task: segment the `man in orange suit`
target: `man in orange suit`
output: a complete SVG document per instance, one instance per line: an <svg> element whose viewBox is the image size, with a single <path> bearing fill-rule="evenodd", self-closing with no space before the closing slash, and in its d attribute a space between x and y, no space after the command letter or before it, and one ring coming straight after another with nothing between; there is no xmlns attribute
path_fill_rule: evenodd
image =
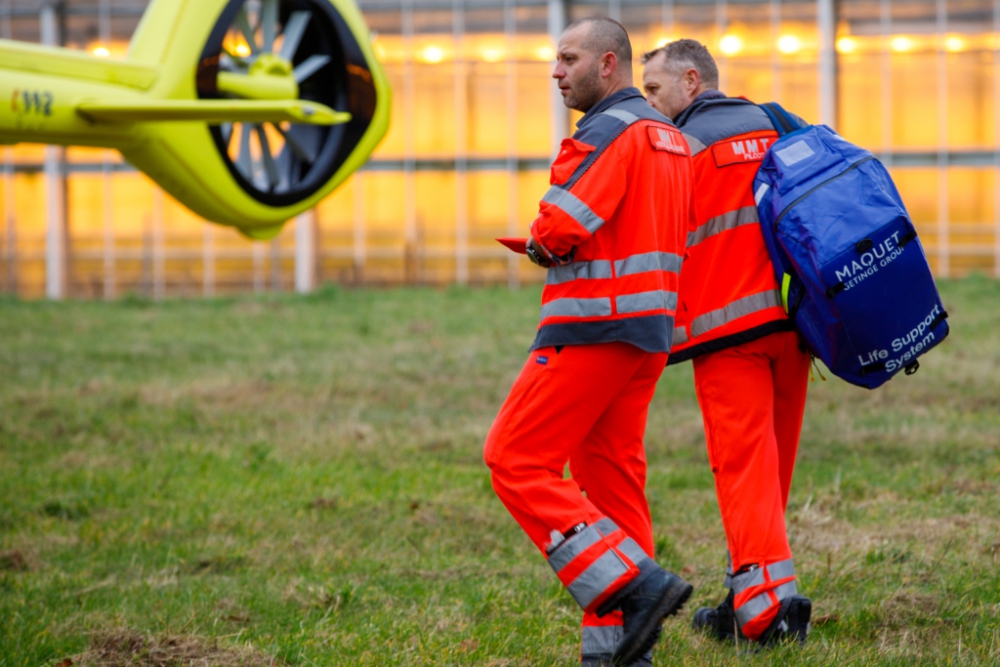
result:
<svg viewBox="0 0 1000 667"><path fill-rule="evenodd" d="M643 443L648 406L670 350L680 268L691 214L692 170L686 142L670 121L649 106L632 84L630 40L616 21L601 18L576 21L561 35L554 74L567 107L585 112L573 137L565 139L551 169L551 186L542 199L528 245L529 257L549 270L542 296L541 319L529 356L487 437L485 456L497 495L542 553L584 612L581 657L583 665L648 665L664 618L678 611L691 594L692 586L655 564L650 518L645 493L646 464ZM564 468L571 459L572 480L564 478Z"/></svg>

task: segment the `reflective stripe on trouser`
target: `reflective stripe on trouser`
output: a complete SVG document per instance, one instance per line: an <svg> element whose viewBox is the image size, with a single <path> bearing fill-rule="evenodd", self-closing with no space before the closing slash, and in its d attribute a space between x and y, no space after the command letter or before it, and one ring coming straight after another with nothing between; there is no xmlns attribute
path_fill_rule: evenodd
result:
<svg viewBox="0 0 1000 667"><path fill-rule="evenodd" d="M808 381L809 356L799 350L796 332L781 332L768 335L754 341L697 357L693 360L696 389L704 421L709 462L714 475L718 501L734 572L748 566L777 563L791 558L786 531L784 514L796 456ZM750 616L742 631L752 639L761 635L779 608L770 604L763 613ZM754 594L736 598L739 604L747 602Z"/></svg>
<svg viewBox="0 0 1000 667"><path fill-rule="evenodd" d="M552 531L554 539L548 559L550 565L561 581L583 610L593 611L599 603L638 574L640 564L649 558L633 539L629 537L609 519L602 519L568 539L559 541L562 536L557 530Z"/></svg>
<svg viewBox="0 0 1000 667"><path fill-rule="evenodd" d="M581 662L584 667L600 666L605 667L610 664L611 658L617 645L624 637L622 613L618 610L601 617L591 614L585 614L581 631ZM633 665L652 664L652 649Z"/></svg>
<svg viewBox="0 0 1000 667"><path fill-rule="evenodd" d="M532 351L490 431L484 456L491 469L493 488L512 515L544 554L558 540L551 533L561 534L582 522L589 527L552 551L553 565L573 560L558 571L571 585L602 555L610 556L576 588L581 600L586 601L595 589L589 581L606 581L595 575L614 571L614 561L631 565L653 551L651 523L645 495L646 463L643 442L648 406L668 355L647 352L626 343L566 346L558 352L550 346ZM559 551L571 545L582 545L583 541L599 536L598 545L581 552L579 560L565 558ZM632 566L615 586L624 585L639 572ZM568 459L573 478L563 478ZM610 526L619 526L623 531L607 531ZM597 605L608 595L598 594Z"/></svg>
<svg viewBox="0 0 1000 667"><path fill-rule="evenodd" d="M733 588L735 595L734 606L738 624L748 637L756 638L769 626L781 601L797 594L794 566L791 558L759 567L732 577ZM752 632L747 632L748 626Z"/></svg>

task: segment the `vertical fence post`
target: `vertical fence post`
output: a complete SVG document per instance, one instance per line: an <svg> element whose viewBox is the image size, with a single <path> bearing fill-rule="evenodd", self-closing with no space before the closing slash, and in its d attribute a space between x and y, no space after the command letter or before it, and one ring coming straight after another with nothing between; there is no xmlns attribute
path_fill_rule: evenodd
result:
<svg viewBox="0 0 1000 667"><path fill-rule="evenodd" d="M455 198L456 218L455 238L456 284L465 285L469 280L469 225L468 202L468 172L467 168L468 148L468 64L464 50L465 43L464 36L465 29L464 0L453 0L453 41L455 52L454 71L455 139L455 164L456 194Z"/></svg>
<svg viewBox="0 0 1000 667"><path fill-rule="evenodd" d="M153 195L152 228L152 268L153 296L154 300L162 300L165 295L165 232L164 209L164 193L158 186L154 186Z"/></svg>
<svg viewBox="0 0 1000 667"><path fill-rule="evenodd" d="M216 292L216 267L215 260L216 256L215 247L215 226L211 223L205 221L203 231L203 271L202 275L203 283L203 296L207 298L213 297Z"/></svg>
<svg viewBox="0 0 1000 667"><path fill-rule="evenodd" d="M353 185L354 213L353 244L354 272L356 283L362 283L365 277L366 259L366 235L364 171L358 170L352 177Z"/></svg>
<svg viewBox="0 0 1000 667"><path fill-rule="evenodd" d="M47 146L45 150L44 168L46 196L46 296L50 299L57 300L65 297L67 288L67 246L68 242L67 233L65 203L65 178L63 166L63 149L57 146ZM60 41L56 1L52 0L43 3L40 10L40 21L41 43L47 46L58 46Z"/></svg>
<svg viewBox="0 0 1000 667"><path fill-rule="evenodd" d="M550 151L552 159L559 153L562 140L569 135L569 113L564 104L561 93L555 83L550 80L550 106L551 142ZM566 0L548 0L548 31L554 49L558 47L558 41L567 24L567 18L569 14Z"/></svg>
<svg viewBox="0 0 1000 667"><path fill-rule="evenodd" d="M817 20L819 36L819 122L836 129L837 124L837 59L835 45L837 16L835 0L817 0Z"/></svg>
<svg viewBox="0 0 1000 667"><path fill-rule="evenodd" d="M994 276L1000 280L1000 41L995 40L993 44L993 85L994 155ZM993 0L993 29L994 35L1000 35L1000 0Z"/></svg>
<svg viewBox="0 0 1000 667"><path fill-rule="evenodd" d="M295 220L295 291L303 295L311 292L315 289L316 266L316 217L315 210L311 209L297 216Z"/></svg>
<svg viewBox="0 0 1000 667"><path fill-rule="evenodd" d="M718 41L725 35L728 28L728 20L727 16L728 4L725 0L716 0L716 23L717 39L716 44L710 45L710 50L717 49ZM728 87L729 56L724 54L721 59L717 58L719 74L719 90L726 91Z"/></svg>
<svg viewBox="0 0 1000 667"><path fill-rule="evenodd" d="M14 169L13 149L6 147L3 150L4 163L3 167L4 205L5 242L4 242L6 266L6 290L13 295L18 295L18 257L16 231L16 199Z"/></svg>
<svg viewBox="0 0 1000 667"><path fill-rule="evenodd" d="M507 183L507 236L517 236L519 225L519 196L517 148L518 113L517 98L517 80L516 27L515 0L504 0L504 21L506 64L505 71L506 161ZM507 252L507 280L509 289L516 289L519 285L519 255Z"/></svg>
<svg viewBox="0 0 1000 667"><path fill-rule="evenodd" d="M893 140L892 131L893 126L892 73L892 59L890 47L890 37L892 29L891 8L890 0L880 0L880 18L879 23L880 45L880 93L881 121L880 129L881 149L880 159L887 168L891 168Z"/></svg>
<svg viewBox="0 0 1000 667"><path fill-rule="evenodd" d="M419 247L417 217L415 163L416 145L415 109L416 105L415 74L414 15L413 0L401 0L401 24L403 51L402 74L403 149L404 259L404 279L407 284L417 283L420 279L420 261L423 249ZM355 223L357 227L359 215L363 229L363 204L355 203ZM363 197L363 190L359 184L355 190L355 197ZM356 270L358 254L356 250Z"/></svg>
<svg viewBox="0 0 1000 667"><path fill-rule="evenodd" d="M938 276L947 278L950 274L949 201L948 172L948 93L947 52L944 47L944 40L947 27L947 0L936 0L936 16L937 110L937 160L938 194L937 252L938 262Z"/></svg>
<svg viewBox="0 0 1000 667"><path fill-rule="evenodd" d="M116 287L115 264L115 236L113 206L113 170L112 155L110 151L104 151L102 157L102 187L103 191L102 204L103 250L103 295L106 300L110 300L115 297Z"/></svg>

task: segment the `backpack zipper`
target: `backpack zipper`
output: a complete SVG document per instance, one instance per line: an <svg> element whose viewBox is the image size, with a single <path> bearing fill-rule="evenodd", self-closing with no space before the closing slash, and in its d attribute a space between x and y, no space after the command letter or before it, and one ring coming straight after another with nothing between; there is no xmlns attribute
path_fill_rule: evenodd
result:
<svg viewBox="0 0 1000 667"><path fill-rule="evenodd" d="M842 177L867 162L875 159L875 155L870 155L856 162L843 172L818 184L800 196L790 204L780 213L773 226L775 235L777 232L777 228L780 222L791 209L818 189Z"/></svg>

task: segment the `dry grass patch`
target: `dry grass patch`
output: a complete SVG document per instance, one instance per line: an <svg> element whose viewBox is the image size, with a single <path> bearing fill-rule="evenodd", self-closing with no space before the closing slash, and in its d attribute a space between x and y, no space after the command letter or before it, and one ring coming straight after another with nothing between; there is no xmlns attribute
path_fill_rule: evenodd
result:
<svg viewBox="0 0 1000 667"><path fill-rule="evenodd" d="M222 646L217 640L188 635L146 635L130 629L120 629L95 635L92 639L88 651L74 658L68 658L57 664L61 667L76 665L83 667L266 667L286 664L250 646Z"/></svg>

